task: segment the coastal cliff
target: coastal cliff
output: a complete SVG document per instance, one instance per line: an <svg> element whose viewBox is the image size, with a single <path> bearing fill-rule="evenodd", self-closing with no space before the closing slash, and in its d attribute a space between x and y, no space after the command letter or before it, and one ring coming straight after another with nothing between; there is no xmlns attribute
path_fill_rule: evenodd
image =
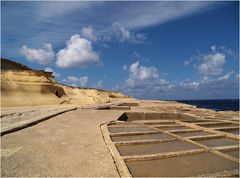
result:
<svg viewBox="0 0 240 178"><path fill-rule="evenodd" d="M49 105L71 104L78 105L84 105L109 102L111 100L123 98L130 98L118 92L102 90L91 88L84 88L67 86L62 84L57 83L54 78L52 72L48 72L41 70L33 70L28 67L18 63L5 59L1 59L1 74L0 72L1 80L1 107L26 106Z"/></svg>

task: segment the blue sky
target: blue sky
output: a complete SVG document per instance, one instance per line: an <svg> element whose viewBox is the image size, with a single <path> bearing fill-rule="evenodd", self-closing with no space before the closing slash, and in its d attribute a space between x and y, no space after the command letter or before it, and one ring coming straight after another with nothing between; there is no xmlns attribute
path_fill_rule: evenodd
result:
<svg viewBox="0 0 240 178"><path fill-rule="evenodd" d="M178 2L108 2L86 2L1 2L2 29L1 56L20 62L35 69L43 69L47 71L53 71L58 82L74 86L93 87L120 91L125 94L144 99L217 99L238 98L239 80L239 2L186 1Z"/></svg>

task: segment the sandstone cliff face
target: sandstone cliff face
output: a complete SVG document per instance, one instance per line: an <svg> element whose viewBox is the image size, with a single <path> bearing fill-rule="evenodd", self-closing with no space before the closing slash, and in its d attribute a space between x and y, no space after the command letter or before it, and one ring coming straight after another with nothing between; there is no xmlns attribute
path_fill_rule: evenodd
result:
<svg viewBox="0 0 240 178"><path fill-rule="evenodd" d="M17 63L15 66L13 61L5 61L3 62L1 61L2 66L1 67L2 70L0 74L1 78L1 107L26 106L49 105L72 104L81 106L90 104L101 103L109 102L111 100L123 98L130 98L120 93L89 88L84 88L72 87L59 84L55 81L52 72L47 72L39 70L33 70L27 67Z"/></svg>
<svg viewBox="0 0 240 178"><path fill-rule="evenodd" d="M37 71L30 70L22 71L14 71L9 70L5 71L1 71L1 107L22 106L50 105L67 104L71 104L83 106L84 105L109 102L110 100L118 98L129 98L124 95L120 93L116 92L106 91L94 89L83 88L79 88L66 86L56 83L53 77L51 72Z"/></svg>
<svg viewBox="0 0 240 178"><path fill-rule="evenodd" d="M43 71L34 71L30 70L24 71L11 71L1 71L1 103L2 107L9 106L26 106L51 104L59 104L67 98L67 97L62 87L55 82L53 78L51 73L47 73Z"/></svg>

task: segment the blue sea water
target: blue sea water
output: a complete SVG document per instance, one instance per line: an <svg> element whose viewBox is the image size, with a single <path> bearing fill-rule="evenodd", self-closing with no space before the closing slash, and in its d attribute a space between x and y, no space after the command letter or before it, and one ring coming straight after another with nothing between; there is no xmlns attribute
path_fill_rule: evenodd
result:
<svg viewBox="0 0 240 178"><path fill-rule="evenodd" d="M221 100L180 100L176 101L179 102L194 105L198 107L199 108L203 108L212 109L216 111L239 111L239 99L225 99Z"/></svg>

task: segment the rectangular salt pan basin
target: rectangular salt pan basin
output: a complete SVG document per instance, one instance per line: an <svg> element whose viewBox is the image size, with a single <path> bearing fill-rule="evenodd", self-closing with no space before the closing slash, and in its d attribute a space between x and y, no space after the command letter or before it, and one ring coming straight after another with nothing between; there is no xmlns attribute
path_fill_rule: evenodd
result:
<svg viewBox="0 0 240 178"><path fill-rule="evenodd" d="M163 133L158 133L160 134L154 134L140 135L126 136L112 137L112 139L114 142L125 141L129 141L144 140L146 140L154 139L161 140L170 139L175 138L167 134Z"/></svg>
<svg viewBox="0 0 240 178"><path fill-rule="evenodd" d="M167 125L165 124L169 125L173 125L176 124L175 121L161 121L163 122L157 121L152 121L150 122L149 120L148 122L144 122L144 124L149 125Z"/></svg>
<svg viewBox="0 0 240 178"><path fill-rule="evenodd" d="M228 123L223 123L225 124L219 123L221 124L216 124L202 125L199 124L199 126L209 128L215 128L228 127L232 127L237 126L239 125Z"/></svg>
<svg viewBox="0 0 240 178"><path fill-rule="evenodd" d="M187 120L183 122L192 123L196 123L197 125L197 123L210 122L218 122L215 120L189 120L187 121Z"/></svg>
<svg viewBox="0 0 240 178"><path fill-rule="evenodd" d="M234 150L232 151L224 151L224 153L230 155L231 156L239 159L239 150Z"/></svg>
<svg viewBox="0 0 240 178"><path fill-rule="evenodd" d="M184 130L193 129L188 127L182 126L174 126L172 127L156 127L159 128L161 130L167 131L178 130Z"/></svg>
<svg viewBox="0 0 240 178"><path fill-rule="evenodd" d="M221 138L207 139L196 141L199 143L209 147L216 147L223 146L234 145L238 145L238 141L233 139L222 137L224 138Z"/></svg>
<svg viewBox="0 0 240 178"><path fill-rule="evenodd" d="M226 130L216 129L223 132L231 133L232 134L239 135L239 129L234 129Z"/></svg>
<svg viewBox="0 0 240 178"><path fill-rule="evenodd" d="M134 127L138 127L137 126L141 127L144 126L140 123L126 122L122 123L120 123L110 124L109 127L127 127L125 126L129 127L127 126L132 127L130 126Z"/></svg>
<svg viewBox="0 0 240 178"><path fill-rule="evenodd" d="M199 153L201 154L190 155L178 157L175 157L164 159L146 161L126 162L132 176L137 177L184 177L195 176L219 172L231 170L238 169L238 164L234 162L219 156L212 153Z"/></svg>
<svg viewBox="0 0 240 178"><path fill-rule="evenodd" d="M143 144L131 145L117 146L117 148L122 156L135 155L140 155L151 154L162 153L179 151L195 149L196 149L200 148L196 146L185 141L182 141L178 140L176 141L167 142L161 143Z"/></svg>
<svg viewBox="0 0 240 178"><path fill-rule="evenodd" d="M146 131L154 131L156 130L146 127L110 127L108 128L109 132L114 133L131 132Z"/></svg>
<svg viewBox="0 0 240 178"><path fill-rule="evenodd" d="M193 132L189 132L175 133L177 135L184 137L201 136L211 135L211 133L209 133L201 131L195 131Z"/></svg>

